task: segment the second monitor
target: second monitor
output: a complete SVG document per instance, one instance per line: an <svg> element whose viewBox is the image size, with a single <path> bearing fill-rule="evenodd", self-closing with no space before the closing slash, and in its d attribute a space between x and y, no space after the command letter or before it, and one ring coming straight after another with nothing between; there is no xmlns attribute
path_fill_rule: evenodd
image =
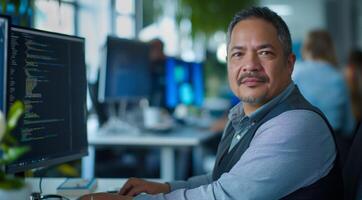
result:
<svg viewBox="0 0 362 200"><path fill-rule="evenodd" d="M150 71L149 48L148 44L140 41L125 39L110 36L107 38L106 49L106 63L101 69L101 73L99 87L99 100L102 102L118 102L126 100L137 100L148 97L151 88L150 81Z"/></svg>
<svg viewBox="0 0 362 200"><path fill-rule="evenodd" d="M178 104L188 105L192 105L197 107L201 107L203 102L204 94L203 72L202 63L196 62L187 62L176 58L168 57L166 60L166 106L170 108L175 108Z"/></svg>

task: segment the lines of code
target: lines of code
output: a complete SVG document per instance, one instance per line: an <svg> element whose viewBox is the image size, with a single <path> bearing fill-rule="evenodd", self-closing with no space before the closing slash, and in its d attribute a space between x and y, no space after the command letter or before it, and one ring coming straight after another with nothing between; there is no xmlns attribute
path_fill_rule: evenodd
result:
<svg viewBox="0 0 362 200"><path fill-rule="evenodd" d="M53 38L35 34L30 31L15 31L11 31L11 48L9 78L9 101L12 102L19 99L23 101L25 106L25 111L22 122L21 137L21 142L37 140L42 140L47 138L56 137L64 130L68 130L69 126L69 117L70 113L69 104L70 93L69 88L70 81L69 70L69 61L67 52L69 52L69 45L58 38Z"/></svg>

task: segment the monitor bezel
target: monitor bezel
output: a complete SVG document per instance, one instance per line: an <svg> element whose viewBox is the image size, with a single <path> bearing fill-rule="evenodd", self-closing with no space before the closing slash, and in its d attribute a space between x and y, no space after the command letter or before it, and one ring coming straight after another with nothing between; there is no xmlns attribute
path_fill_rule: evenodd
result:
<svg viewBox="0 0 362 200"><path fill-rule="evenodd" d="M45 34L51 34L59 36L66 37L74 39L78 39L82 40L83 43L85 43L85 38L83 37L72 35L61 33L55 32L44 30L38 29L27 27L20 26L16 25L12 25L10 26L10 30L9 35L10 33L11 32L13 28L26 30L28 31L32 31Z"/></svg>
<svg viewBox="0 0 362 200"><path fill-rule="evenodd" d="M3 18L7 20L7 44L6 51L3 51L7 53L6 54L4 58L6 60L4 63L5 65L3 73L3 103L2 108L3 108L2 112L5 113L7 113L7 95L6 97L7 91L7 81L8 67L10 63L9 55L10 53L10 47L9 49L10 43L10 39L11 23L11 17L7 15L0 14L0 18Z"/></svg>
<svg viewBox="0 0 362 200"><path fill-rule="evenodd" d="M34 163L28 164L30 163L18 163L16 166L11 164L9 165L5 165L5 172L10 174L15 173L23 172L28 170L32 170L41 169L49 167L71 161L76 160L88 155L88 150L84 150L86 151L80 153L71 155L58 157L50 159L46 158L44 158L41 160Z"/></svg>

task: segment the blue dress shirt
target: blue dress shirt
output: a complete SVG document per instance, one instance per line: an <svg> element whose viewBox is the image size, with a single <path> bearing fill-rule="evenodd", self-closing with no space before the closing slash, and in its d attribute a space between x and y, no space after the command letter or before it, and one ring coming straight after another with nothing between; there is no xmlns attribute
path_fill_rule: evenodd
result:
<svg viewBox="0 0 362 200"><path fill-rule="evenodd" d="M192 177L186 181L170 182L171 192L166 194L150 195L138 195L134 200L205 200L228 199L233 200L266 199L270 200L279 199L296 190L311 184L328 174L332 167L336 155L336 151L333 139L325 122L318 114L308 110L291 110L283 113L271 119L259 127L249 147L244 153L239 160L228 173L224 173L218 180L212 182L212 175L210 174ZM255 113L267 110L269 106L279 102L278 98L285 98L289 95L287 91L295 86L291 85L277 97L272 100L263 107L259 108ZM239 104L234 108L240 110L243 105ZM240 121L243 116L242 112L238 118Z"/></svg>

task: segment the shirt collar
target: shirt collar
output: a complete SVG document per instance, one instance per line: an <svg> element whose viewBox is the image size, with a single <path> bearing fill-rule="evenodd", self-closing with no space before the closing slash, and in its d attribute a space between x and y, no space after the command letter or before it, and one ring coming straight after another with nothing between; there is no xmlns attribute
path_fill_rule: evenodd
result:
<svg viewBox="0 0 362 200"><path fill-rule="evenodd" d="M246 118L246 119L250 119L248 121L256 122L258 121L269 111L276 105L280 102L284 100L291 94L295 87L295 86L294 82L291 82L281 93L259 108L248 116L246 116L243 109L242 102L240 102L231 109L228 116L229 120L234 124L239 123Z"/></svg>

